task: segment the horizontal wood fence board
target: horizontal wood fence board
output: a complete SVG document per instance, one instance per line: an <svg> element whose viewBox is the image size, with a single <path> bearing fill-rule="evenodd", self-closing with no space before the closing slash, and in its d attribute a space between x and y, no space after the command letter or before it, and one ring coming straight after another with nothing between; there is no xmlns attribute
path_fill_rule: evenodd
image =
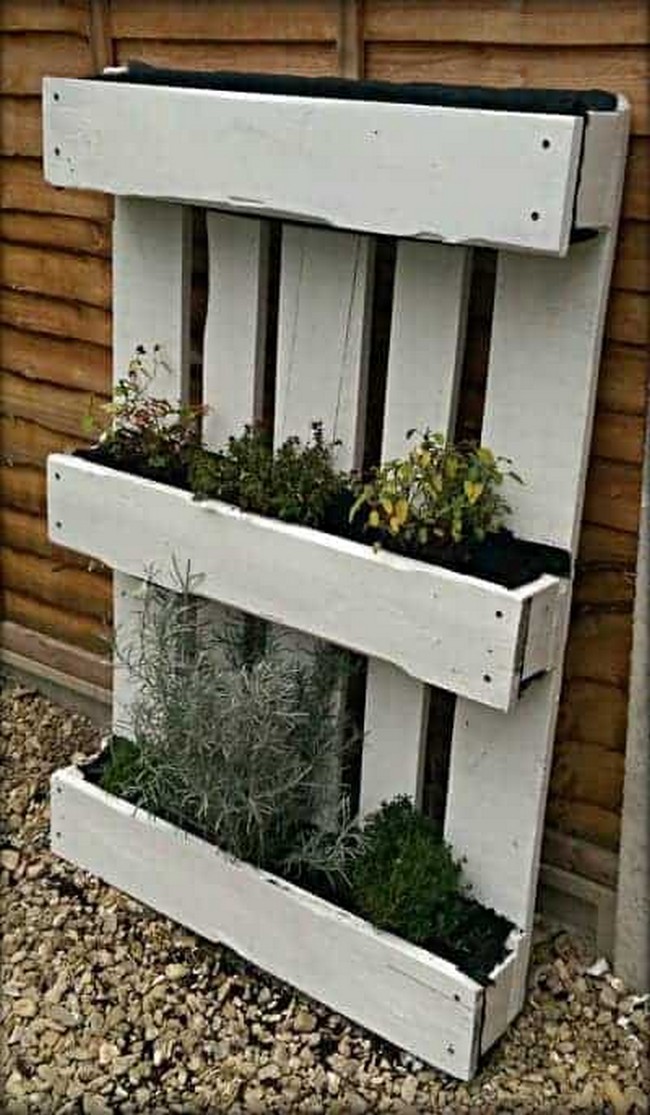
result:
<svg viewBox="0 0 650 1115"><path fill-rule="evenodd" d="M526 642L535 647L535 666L552 666L556 649L556 618L562 611L566 583L545 575L527 586L511 591L501 587L322 533L249 514L217 501L193 501L191 494L70 457L54 455L49 460L49 528L52 541L89 554L123 573L143 578L146 562L153 578L164 587L174 588L173 560L201 578L197 593L375 657L391 661L413 676L502 709L510 708L517 696ZM539 594L555 594L556 607L542 616L543 632L530 619L542 614L530 606Z"/></svg>
<svg viewBox="0 0 650 1115"><path fill-rule="evenodd" d="M583 123L575 117L303 98L47 78L44 83L45 173L51 183L146 197L159 197L245 212L281 216L339 228L461 243L478 243L559 254L567 251L575 198ZM331 175L332 166L341 167L341 174Z"/></svg>
<svg viewBox="0 0 650 1115"><path fill-rule="evenodd" d="M234 947L249 960L425 1060L465 1080L475 1071L480 1045L485 990L448 962L394 936L375 929L366 922L274 876L235 859L211 845L89 784L77 768L56 771L52 780L52 850L205 937ZM508 957L497 978L507 984L511 971Z"/></svg>

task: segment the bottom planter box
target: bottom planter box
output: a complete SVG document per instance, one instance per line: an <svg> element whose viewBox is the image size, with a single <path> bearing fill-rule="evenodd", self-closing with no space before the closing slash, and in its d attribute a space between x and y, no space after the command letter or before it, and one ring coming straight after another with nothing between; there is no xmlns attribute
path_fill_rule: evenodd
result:
<svg viewBox="0 0 650 1115"><path fill-rule="evenodd" d="M475 1073L480 1055L502 1034L519 1005L522 961L527 957L524 935L513 931L510 951L485 988L461 972L455 965L383 931L278 877L236 859L208 843L108 793L86 780L81 769L68 767L52 775L51 843L54 852L208 939L228 945L250 961L428 1063L466 1081Z"/></svg>

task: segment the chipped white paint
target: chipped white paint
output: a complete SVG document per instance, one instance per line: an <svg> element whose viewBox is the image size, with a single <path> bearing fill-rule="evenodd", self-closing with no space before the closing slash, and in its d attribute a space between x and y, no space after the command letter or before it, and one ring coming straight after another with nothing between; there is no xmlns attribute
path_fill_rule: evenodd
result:
<svg viewBox="0 0 650 1115"><path fill-rule="evenodd" d="M516 701L521 671L521 641L528 624L530 600L554 584L560 597L563 583L547 576L514 591L496 585L316 531L257 516L216 501L196 501L186 492L64 455L51 455L48 464L48 509L51 540L97 557L109 566L135 576L142 575L145 561L152 565L153 579L163 587L173 588L172 562L201 575L201 594L348 648L391 661L417 678L473 697L495 707L508 708ZM550 647L555 647L553 627L549 628Z"/></svg>
<svg viewBox="0 0 650 1115"><path fill-rule="evenodd" d="M471 256L468 248L400 241L397 250L381 459L404 457L407 446L407 430L427 426L448 436L453 434L464 344ZM368 666L360 802L361 814L367 814L399 793L421 802L430 689L388 662L370 659Z"/></svg>
<svg viewBox="0 0 650 1115"><path fill-rule="evenodd" d="M125 376L137 347L142 344L146 350L145 364L151 374L146 387L147 394L174 401L187 400L189 391L189 311L191 254L191 211L185 207L134 198L116 198L113 232L113 385ZM128 733L135 686L126 663L139 638L142 606L141 583L117 570L113 579L113 592L115 643L113 689L113 722L115 730ZM98 493L98 501L91 513L97 517L102 507L102 497ZM146 555L138 574L146 574Z"/></svg>
<svg viewBox="0 0 650 1115"><path fill-rule="evenodd" d="M86 187L121 194L167 198L254 214L276 215L342 229L561 254L567 251L576 191L583 121L574 117L240 93L53 78L44 81L45 177L55 185Z"/></svg>
<svg viewBox="0 0 650 1115"><path fill-rule="evenodd" d="M52 780L52 849L62 856L206 938L229 945L256 964L419 1057L462 1079L469 1079L477 1067L483 1021L484 989L448 962L388 934L277 877L221 853L217 848L89 784L74 766L55 773ZM510 960L502 968L506 978Z"/></svg>

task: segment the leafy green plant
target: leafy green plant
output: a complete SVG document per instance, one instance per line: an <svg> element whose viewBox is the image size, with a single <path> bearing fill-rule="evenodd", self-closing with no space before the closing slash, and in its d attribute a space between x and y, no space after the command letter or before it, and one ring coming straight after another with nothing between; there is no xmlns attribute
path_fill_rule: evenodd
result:
<svg viewBox="0 0 650 1115"><path fill-rule="evenodd" d="M207 412L205 407L172 402L148 394L148 389L162 362L159 346L153 346L151 364L148 363L146 349L139 345L129 365L126 377L118 381L112 401L101 405L101 415L91 412L85 423L86 431L97 437L103 453L116 462L138 460L149 473L175 472L178 468L186 466L191 452L199 443L199 419Z"/></svg>
<svg viewBox="0 0 650 1115"><path fill-rule="evenodd" d="M309 657L295 655L268 632L264 649L254 657L241 624L222 635L208 621L203 623L193 594L194 582L187 578L180 593L167 593L147 583L138 638L120 651L136 683L137 695L132 705L128 747L120 744L114 759L105 765L102 784L109 790L255 864L294 877L310 876L331 887L337 879L346 886L349 860L359 840L341 791L336 821L319 820L319 810L327 792L333 757L341 755L341 721L332 699L333 690L350 668L348 656L332 648L319 648Z"/></svg>
<svg viewBox="0 0 650 1115"><path fill-rule="evenodd" d="M376 926L390 931L410 941L423 944L435 937L448 935L456 923L459 898L462 893L461 864L453 859L450 848L442 840L433 822L415 809L407 797L401 796L382 806L365 824L361 849L351 866L351 898L355 909Z"/></svg>
<svg viewBox="0 0 650 1115"><path fill-rule="evenodd" d="M296 437L288 438L274 454L268 433L258 427L247 427L241 436L230 438L226 449L216 453L200 450L194 453L190 469L190 485L197 498L214 498L237 505L242 509L286 521L314 527L322 526L331 506L346 488L347 478L335 469L333 461L333 447L325 442L321 423L313 423L311 441L305 445Z"/></svg>
<svg viewBox="0 0 650 1115"><path fill-rule="evenodd" d="M469 442L456 444L446 441L443 435L425 429L405 459L392 460L375 469L370 482L357 484L356 499L350 511L351 520L363 509L366 515L366 526L406 548L414 549L431 545L482 541L488 533L499 531L510 509L500 490L506 476L519 481L515 473L504 467L511 463L508 459L494 456L490 449ZM418 431L410 430L407 437L411 438Z"/></svg>

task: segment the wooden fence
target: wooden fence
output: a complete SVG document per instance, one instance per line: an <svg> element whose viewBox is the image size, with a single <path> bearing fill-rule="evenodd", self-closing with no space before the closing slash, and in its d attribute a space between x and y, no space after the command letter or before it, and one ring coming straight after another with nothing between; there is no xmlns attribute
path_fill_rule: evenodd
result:
<svg viewBox="0 0 650 1115"><path fill-rule="evenodd" d="M175 67L248 70L523 86L600 87L625 94L632 103L632 132L621 229L608 317L580 551L579 566L546 831L544 860L611 888L615 885L621 807L634 581L647 380L650 211L650 94L646 80L650 39L645 0L535 0L514 5L508 0L402 0L223 0L218 4L205 0L5 0L0 11L1 271L0 275L2 480L0 565L4 648L92 684L108 685L108 671L103 659L111 632L109 577L79 556L51 545L45 536L45 455L82 442L82 422L92 400L106 397L110 383L111 307L111 204L105 196L52 188L42 178L40 89L43 75L88 76L107 64L135 58ZM487 337L482 324L489 315L490 259L485 256L473 291L469 353L461 412L471 430L473 397L480 393ZM197 315L201 313L201 269L196 276ZM432 783L439 756L432 747L429 776ZM377 350L381 349L381 280Z"/></svg>

